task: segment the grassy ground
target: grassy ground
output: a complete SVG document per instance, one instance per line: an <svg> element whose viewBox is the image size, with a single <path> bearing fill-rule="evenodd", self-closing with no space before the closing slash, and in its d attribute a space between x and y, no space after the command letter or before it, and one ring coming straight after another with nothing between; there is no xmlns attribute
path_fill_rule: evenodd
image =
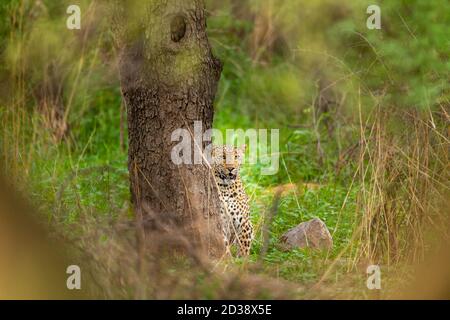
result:
<svg viewBox="0 0 450 320"><path fill-rule="evenodd" d="M251 201L252 220L256 228L256 238L249 260L235 259L228 263L242 270L286 280L301 286L311 286L322 280L337 291L327 296L355 290L360 297L371 296L365 287L365 270L360 261L389 266L411 256L409 244L424 242L426 226L414 218L416 213L425 220L440 219L438 200L448 189L445 172L447 159L449 98L448 21L441 3L416 1L382 4L383 30L371 32L365 28L365 1L345 2L340 6L332 1L284 1L279 5L254 1L237 6L234 1L208 1L208 29L214 53L225 63L216 100L214 127L223 130L230 128L280 129L280 171L273 176L260 176L260 165L245 165L241 172ZM82 218L88 216L111 221L123 216L131 218L127 164L126 126L119 88L110 58L114 56L108 31L100 28L96 34L86 36L86 41L71 38L67 31L60 31L61 8L44 0L45 12L28 19L36 8L32 2L11 1L2 5L2 59L1 80L13 95L2 94L0 109L2 117L2 167L27 194L46 220L63 225L67 234L83 233ZM44 71L31 63L30 51L45 52L42 59L55 60L64 74L64 94L69 136L57 144L30 91ZM279 248L279 238L286 230L317 216L326 223L333 236L334 246L329 252L304 249L285 252ZM283 189L277 212L270 226L270 239L267 254L261 257L263 225L270 213L276 190ZM63 38L76 48L71 52L64 49L59 57L46 49L60 46ZM34 31L43 23L49 35L36 45ZM366 230L374 230L381 235L375 240ZM422 144L430 144L427 150L417 151ZM319 98L326 94L327 103L322 105ZM385 113L391 113L392 117L384 122ZM422 12L434 23L426 23ZM414 121L409 120L408 115L414 115Z"/></svg>

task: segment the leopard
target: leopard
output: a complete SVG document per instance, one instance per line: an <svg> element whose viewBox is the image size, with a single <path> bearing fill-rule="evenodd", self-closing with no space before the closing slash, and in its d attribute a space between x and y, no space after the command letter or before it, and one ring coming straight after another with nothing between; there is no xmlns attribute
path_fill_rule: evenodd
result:
<svg viewBox="0 0 450 320"><path fill-rule="evenodd" d="M250 255L251 246L253 239L253 227L250 218L250 210L249 199L244 188L239 172L245 153L246 145L238 147L227 145L213 145L211 154L212 164L216 185L218 186L220 202L220 217L225 245L228 254L231 254L230 246L237 245L237 257L244 257Z"/></svg>

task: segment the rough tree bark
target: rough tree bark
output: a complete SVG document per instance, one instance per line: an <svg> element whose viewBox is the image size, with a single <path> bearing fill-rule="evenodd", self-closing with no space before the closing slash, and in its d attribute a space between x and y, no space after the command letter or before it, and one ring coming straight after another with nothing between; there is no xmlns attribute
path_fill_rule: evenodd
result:
<svg viewBox="0 0 450 320"><path fill-rule="evenodd" d="M171 150L178 142L171 142L172 131L182 127L194 132L193 121L201 121L204 130L211 128L213 119L213 103L221 70L221 62L212 55L206 32L206 20L203 0L134 0L115 2L113 29L119 51L119 68L122 93L126 103L128 116L129 152L129 168L132 198L135 207L140 207L144 204L148 205L155 214L165 215L174 214L191 233L192 240L213 255L219 255L224 251L223 243L218 224L218 198L216 190L213 186L211 175L206 165L184 165L176 166L171 159Z"/></svg>

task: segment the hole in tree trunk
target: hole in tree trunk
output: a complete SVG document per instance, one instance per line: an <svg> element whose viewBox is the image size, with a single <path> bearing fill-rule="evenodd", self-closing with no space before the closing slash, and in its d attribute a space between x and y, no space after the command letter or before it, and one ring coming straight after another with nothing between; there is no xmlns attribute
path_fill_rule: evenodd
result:
<svg viewBox="0 0 450 320"><path fill-rule="evenodd" d="M186 32L186 23L184 17L180 15L176 16L172 19L170 29L171 27L171 37L172 41L177 42L179 42L184 36Z"/></svg>

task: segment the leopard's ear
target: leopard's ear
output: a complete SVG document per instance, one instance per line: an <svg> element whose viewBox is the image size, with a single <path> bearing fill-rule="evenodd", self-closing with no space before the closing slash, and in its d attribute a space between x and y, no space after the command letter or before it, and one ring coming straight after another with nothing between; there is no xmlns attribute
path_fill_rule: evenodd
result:
<svg viewBox="0 0 450 320"><path fill-rule="evenodd" d="M245 153L247 149L247 145L245 144L244 144L239 147L240 151L243 151L241 152Z"/></svg>
<svg viewBox="0 0 450 320"><path fill-rule="evenodd" d="M218 150L218 146L214 145L211 145L211 155L214 156L219 153Z"/></svg>

